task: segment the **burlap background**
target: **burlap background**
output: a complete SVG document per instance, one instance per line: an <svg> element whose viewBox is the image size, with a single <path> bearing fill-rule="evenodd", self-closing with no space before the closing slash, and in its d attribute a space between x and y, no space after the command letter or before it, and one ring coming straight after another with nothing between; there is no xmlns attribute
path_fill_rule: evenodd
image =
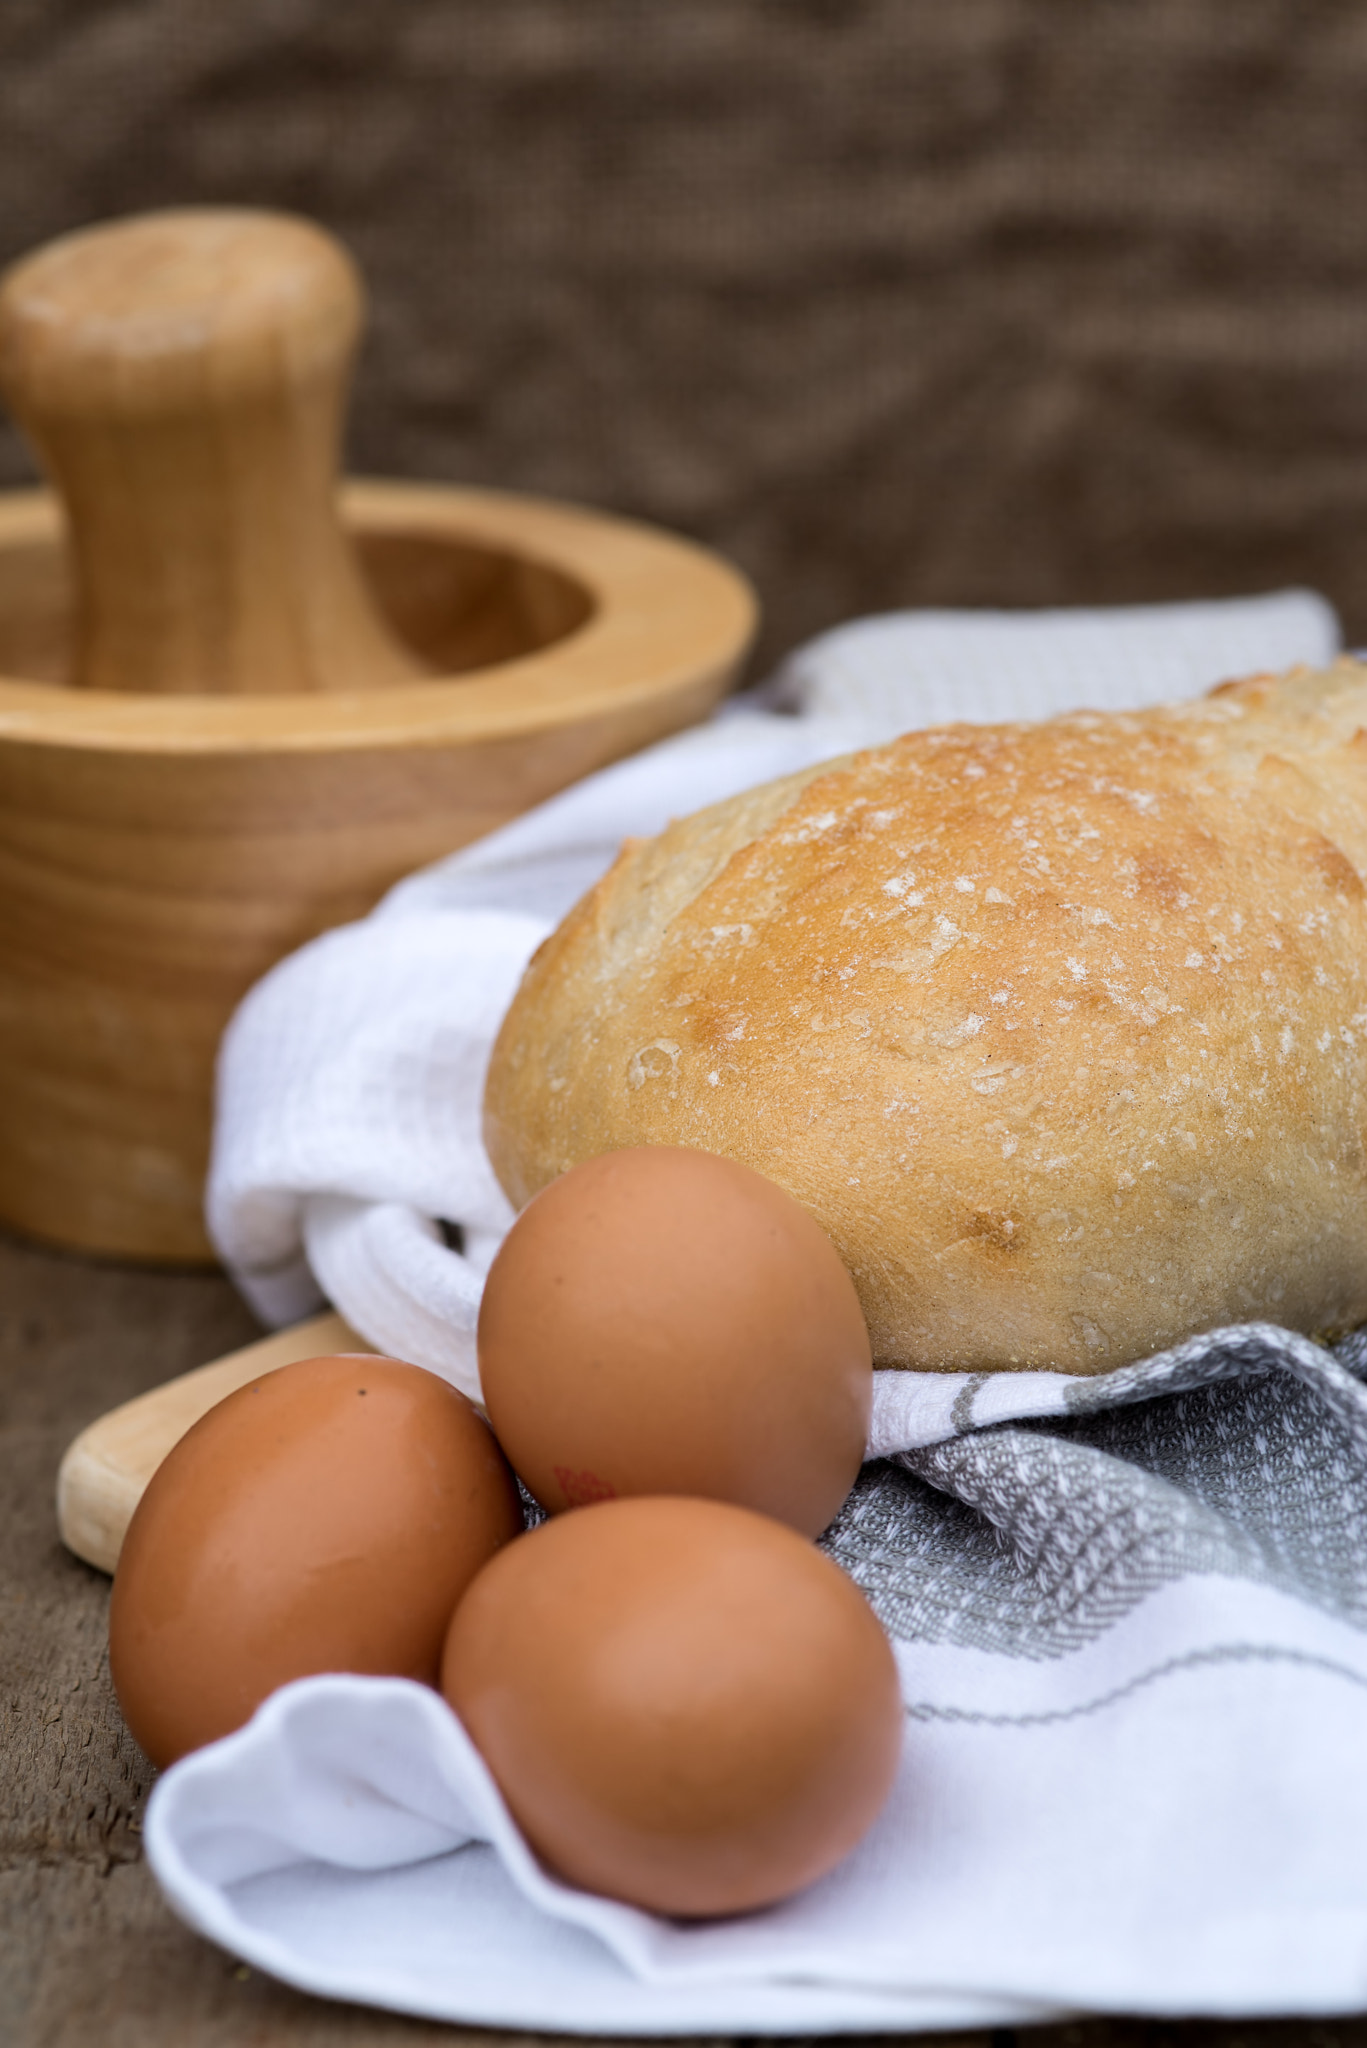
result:
<svg viewBox="0 0 1367 2048"><path fill-rule="evenodd" d="M901 604L1028 604L1156 598L1314 583L1367 635L1367 29L1367 9L1346 0L0 0L0 262L65 228L128 210L188 200L282 204L317 216L349 241L370 275L376 314L358 385L354 466L549 492L646 515L716 543L753 573L767 606L766 654L855 612ZM51 1478L68 1436L108 1405L247 1338L252 1325L221 1278L123 1273L0 1243L0 2040L32 2048L418 2041L447 2031L321 2006L246 1974L169 1921L138 1858L137 1813L148 1772L121 1727L103 1665L105 1583L59 1548L51 1515ZM1367 2043L1367 2023L1223 2028L1099 2023L1050 2032L1057 2044ZM0 434L0 484L29 473L16 438Z"/></svg>
<svg viewBox="0 0 1367 2048"><path fill-rule="evenodd" d="M359 382L352 452L356 467L540 490L639 513L715 542L754 574L769 610L768 651L855 612L906 603L1027 604L1154 598L1314 582L1367 637L1367 236L1367 10L1346 0L462 0L6 0L0 11L0 259L85 220L181 199L281 204L316 215L351 243L372 282L375 319ZM0 446L0 481L20 477L25 460L12 438Z"/></svg>

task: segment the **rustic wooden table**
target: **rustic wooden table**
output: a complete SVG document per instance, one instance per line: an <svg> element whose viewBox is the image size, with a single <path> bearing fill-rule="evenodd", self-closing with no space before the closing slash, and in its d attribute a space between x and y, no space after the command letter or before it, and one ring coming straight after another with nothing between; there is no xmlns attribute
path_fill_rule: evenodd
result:
<svg viewBox="0 0 1367 2048"><path fill-rule="evenodd" d="M263 1978L184 1929L165 1908L141 1857L139 1817L152 1773L124 1730L110 1688L104 1652L108 1580L67 1553L57 1539L51 1495L60 1453L77 1430L111 1405L254 1337L256 1325L220 1274L140 1271L44 1252L0 1236L0 1948L0 2042L12 2048L290 2048L397 2048L409 2043L477 2040L475 2033L314 2000ZM1367 2018L1325 2022L1211 2023L1092 2021L1034 2031L1032 2048L1367 2048ZM1016 2048L1012 2030L952 2037L963 2048Z"/></svg>

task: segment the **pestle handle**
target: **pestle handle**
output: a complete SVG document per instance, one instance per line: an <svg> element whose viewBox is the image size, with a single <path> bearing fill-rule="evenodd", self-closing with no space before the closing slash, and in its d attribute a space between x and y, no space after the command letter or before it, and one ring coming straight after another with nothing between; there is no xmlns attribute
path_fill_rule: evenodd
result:
<svg viewBox="0 0 1367 2048"><path fill-rule="evenodd" d="M125 692L241 694L351 690L411 679L422 666L390 633L371 601L334 508L347 383L363 313L363 290L354 265L336 241L309 222L282 214L238 209L187 209L150 214L69 234L13 265L0 281L0 388L65 501L78 588L74 685Z"/></svg>

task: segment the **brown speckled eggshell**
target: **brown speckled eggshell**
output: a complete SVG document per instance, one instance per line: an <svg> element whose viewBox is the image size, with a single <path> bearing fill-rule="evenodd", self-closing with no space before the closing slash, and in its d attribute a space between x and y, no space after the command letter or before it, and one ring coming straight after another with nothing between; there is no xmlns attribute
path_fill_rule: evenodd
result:
<svg viewBox="0 0 1367 2048"><path fill-rule="evenodd" d="M436 1684L445 1631L454 1606L478 1570L523 1527L514 1479L487 1426L470 1403L441 1378L414 1366L375 1356L332 1356L292 1363L233 1392L190 1429L155 1472L130 1522L115 1576L110 1612L110 1663L116 1694L131 1732L153 1762L161 1766L241 1725L272 1690L291 1679L324 1671L398 1675Z"/></svg>
<svg viewBox="0 0 1367 2048"><path fill-rule="evenodd" d="M614 1496L685 1494L728 1500L776 1517L809 1536L820 1534L840 1508L858 1472L866 1442L872 1396L871 1345L853 1284L835 1249L814 1220L785 1191L736 1161L684 1148L644 1147L613 1151L579 1165L537 1195L518 1218L490 1269L481 1306L478 1341L482 1391L495 1432L521 1478L550 1513Z"/></svg>
<svg viewBox="0 0 1367 2048"><path fill-rule="evenodd" d="M611 1502L550 1520L496 1558L475 1580L451 1621L441 1682L534 1850L554 1872L577 1886L665 1914L699 1916L747 1910L789 1895L825 1873L859 1841L880 1811L896 1773L903 1717L896 1667L888 1641L861 1593L825 1555L780 1524L725 1503L669 1498Z"/></svg>

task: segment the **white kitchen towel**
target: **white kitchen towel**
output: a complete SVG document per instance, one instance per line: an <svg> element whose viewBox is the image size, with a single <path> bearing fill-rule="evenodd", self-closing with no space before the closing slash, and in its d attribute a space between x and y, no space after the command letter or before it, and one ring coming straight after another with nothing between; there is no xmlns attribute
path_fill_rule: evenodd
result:
<svg viewBox="0 0 1367 2048"><path fill-rule="evenodd" d="M274 1696L245 1730L173 1767L153 1792L144 1833L155 1873L181 1915L231 1951L303 1988L469 2023L601 2033L885 2031L1030 2021L1082 2010L1173 2014L1338 2013L1367 2005L1367 1405L1367 1340L1349 1338L1337 1355L1285 1331L1255 1325L1212 1334L1106 1376L879 1374L882 1447L919 1446L869 1463L824 1545L869 1594L895 1643L907 1712L903 1755L892 1798L866 1841L822 1882L769 1911L711 1924L675 1924L559 1885L538 1868L455 1718L436 1695L408 1682L339 1677L304 1680Z"/></svg>
<svg viewBox="0 0 1367 2048"><path fill-rule="evenodd" d="M787 659L765 692L773 705L882 723L886 733L966 718L978 722L1042 718L1077 708L1137 708L1191 696L1211 685L1213 661L1228 676L1283 669L1312 658L1306 648L1337 646L1337 625L1330 607L1311 593L1289 593L1266 599L1214 606L1201 603L1091 610L894 614L860 619L818 637ZM1210 635L1218 620L1219 648Z"/></svg>
<svg viewBox="0 0 1367 2048"><path fill-rule="evenodd" d="M880 2031L1038 2019L1060 2011L1335 2012L1367 2005L1367 1773L1367 1395L1353 1342L1339 1356L1275 1329L1223 1331L1107 1376L878 1374L870 1461L826 1544L872 1599L897 1647L909 1717L899 1788L876 1830L839 1871L788 1905L726 1924L682 1928L563 1890L537 1872L453 1719L433 1694L385 1680L312 1679L277 1696L245 1731L173 1768L154 1793L146 1834L154 1868L179 1911L228 1948L306 1988L472 2023L623 2033ZM1018 671L1004 631L986 648L976 620L944 621L880 622L867 699L856 716L831 708L855 700L856 632L829 673L810 649L771 693L787 710L742 707L597 776L395 890L368 920L320 939L270 974L243 1006L224 1043L210 1217L224 1255L258 1308L282 1321L331 1298L369 1341L477 1390L473 1335L483 1272L511 1218L480 1144L480 1099L490 1043L531 949L633 834L743 787L910 726L949 689L956 716L998 715L1013 672L1022 709L1036 710L1042 621L1022 620ZM1296 594L1174 615L1191 690L1239 670L1330 658L1337 634L1320 601ZM1118 708L1150 697L1151 672L1133 649L1161 644L1162 613L1102 635L1071 701Z"/></svg>

